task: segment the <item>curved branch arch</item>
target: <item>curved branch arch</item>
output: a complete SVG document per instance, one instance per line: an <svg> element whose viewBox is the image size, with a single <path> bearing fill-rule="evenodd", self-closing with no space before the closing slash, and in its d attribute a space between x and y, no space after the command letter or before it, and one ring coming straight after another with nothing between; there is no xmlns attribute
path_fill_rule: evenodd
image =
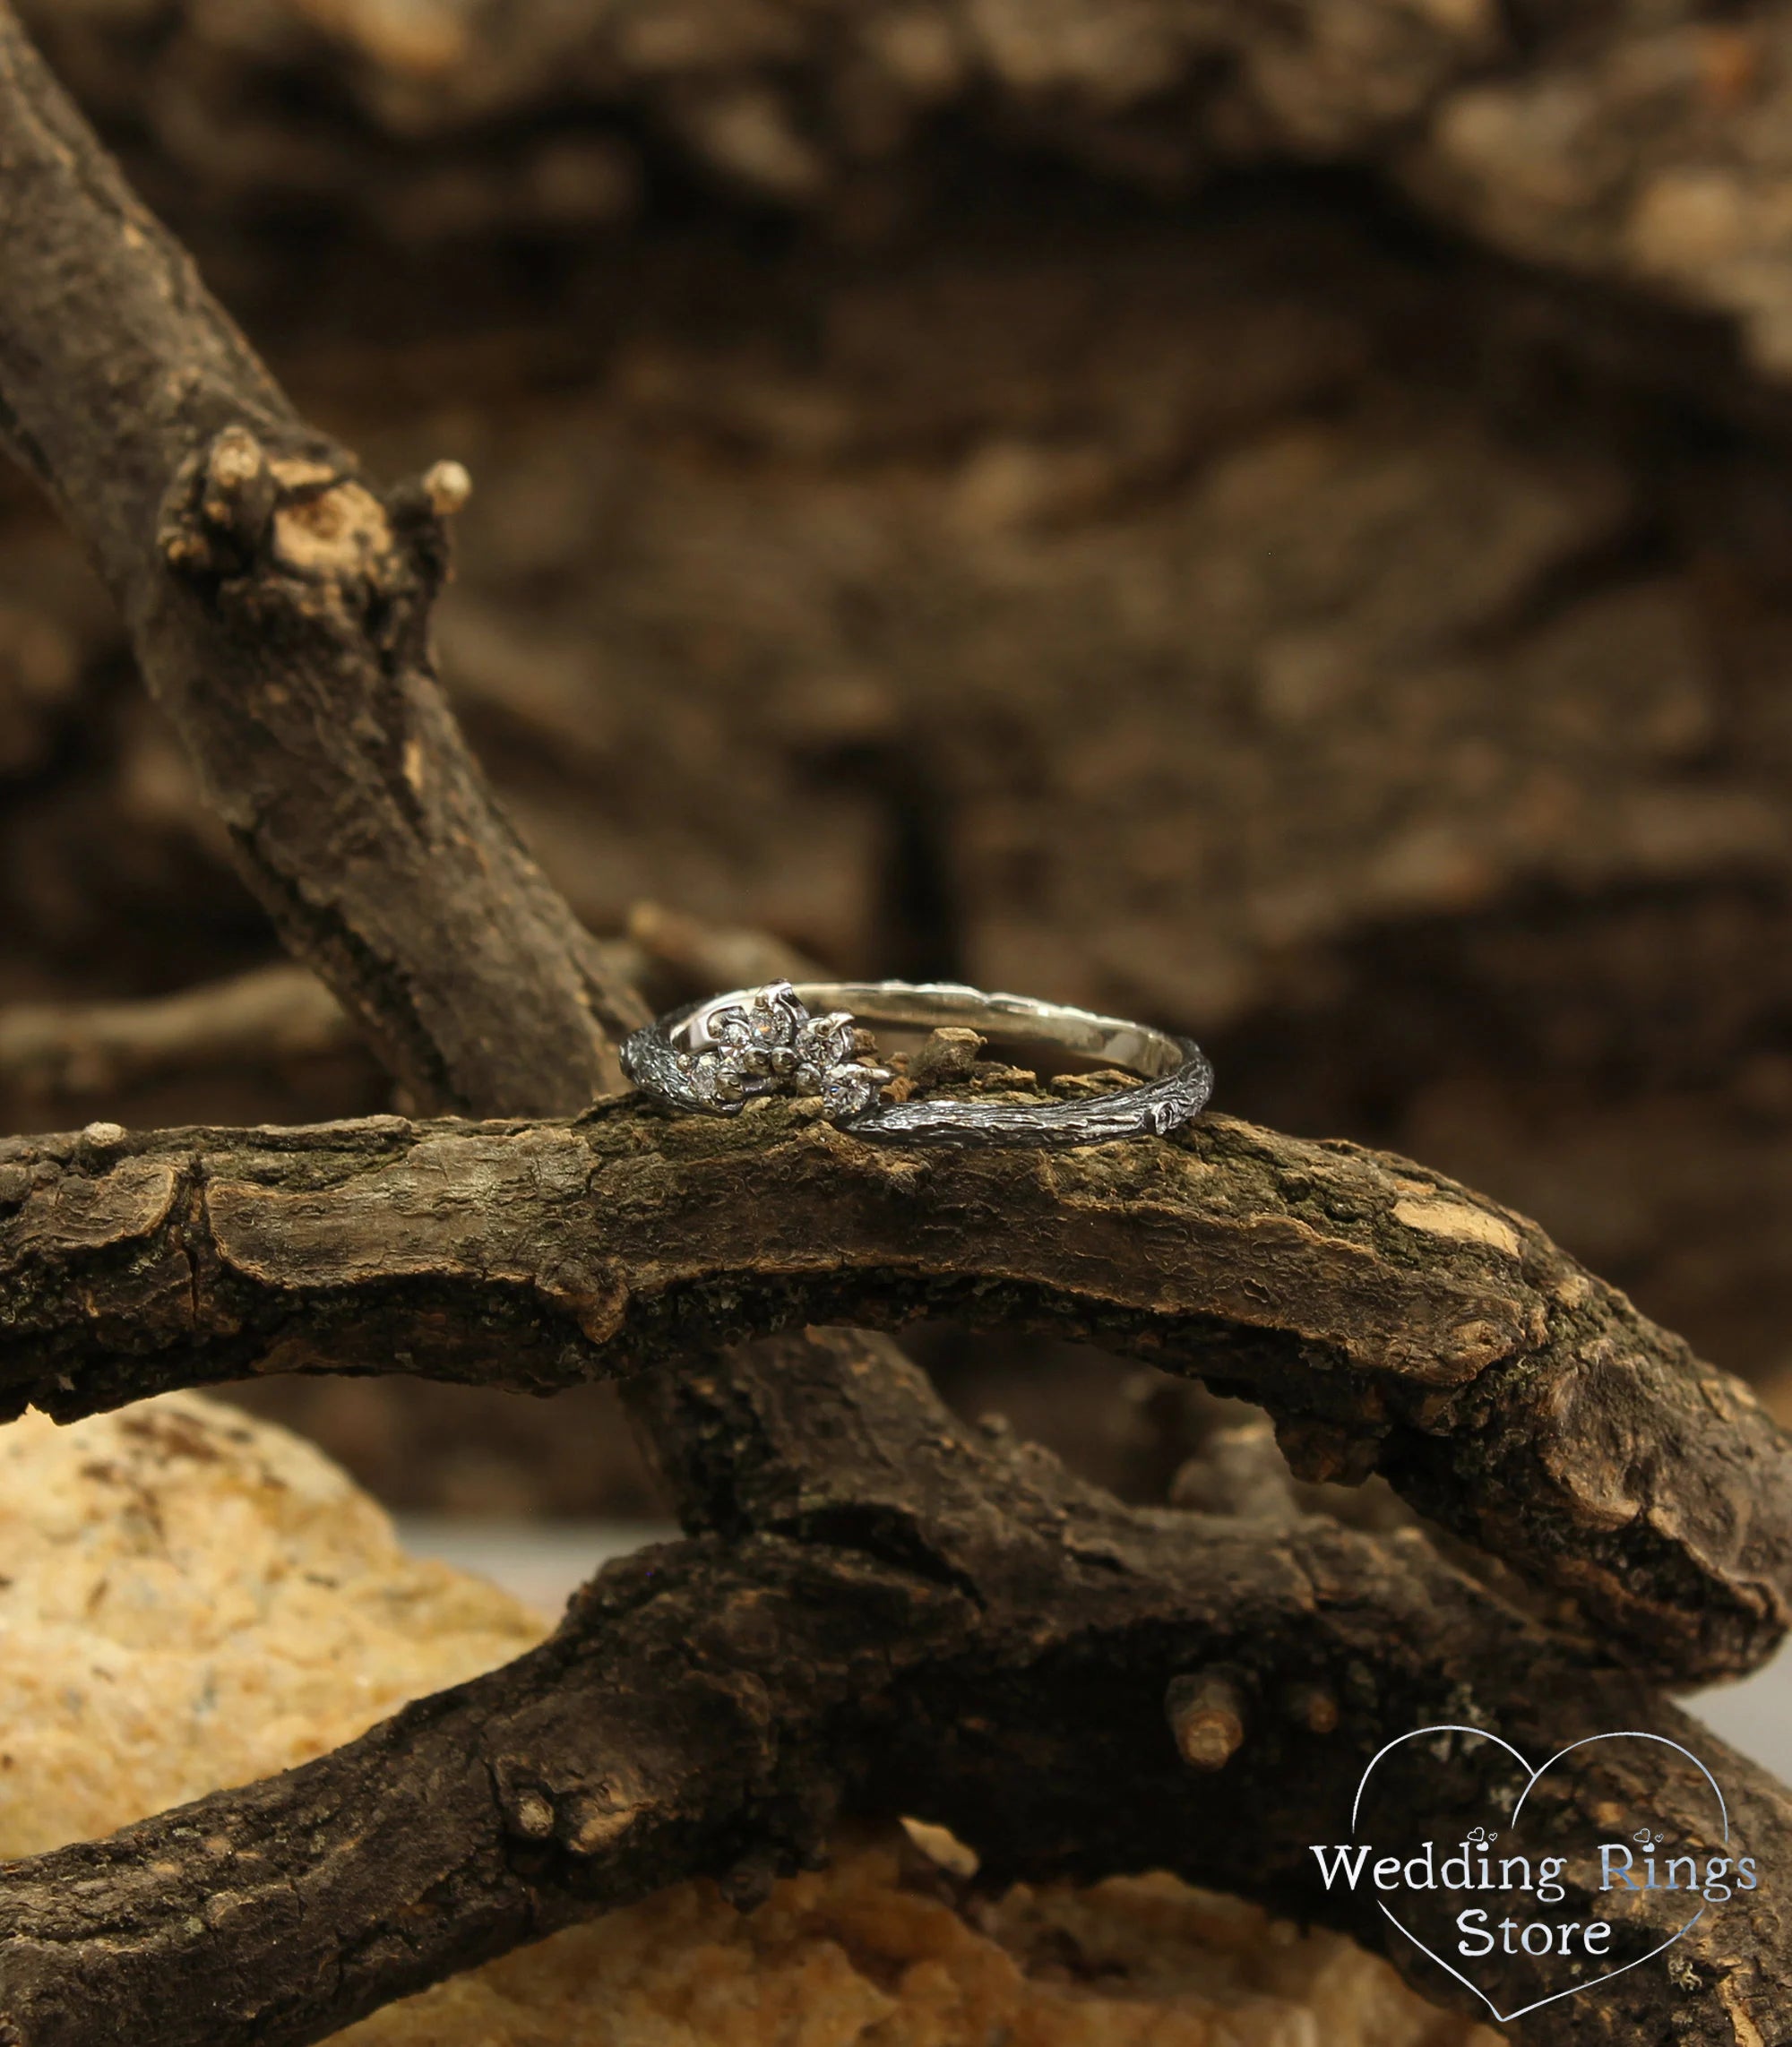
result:
<svg viewBox="0 0 1792 2047"><path fill-rule="evenodd" d="M1688 1682L1745 1671L1773 1649L1792 1612L1792 1449L1751 1395L1574 1263L1532 1223L1409 1162L1340 1142L1308 1142L1214 1116L1175 1137L1069 1152L895 1152L843 1136L806 1105L764 1101L737 1121L668 1118L626 1097L570 1122L416 1122L387 1116L310 1130L83 1134L0 1145L0 1264L9 1303L0 1349L0 1401L69 1418L148 1393L266 1370L404 1371L542 1391L587 1377L624 1375L787 1326L838 1321L892 1329L925 1314L1054 1329L1206 1378L1263 1405L1302 1475L1360 1479L1378 1468L1419 1509L1563 1597L1658 1677Z"/></svg>
<svg viewBox="0 0 1792 2047"><path fill-rule="evenodd" d="M629 1406L701 1535L668 1559L602 1573L553 1642L504 1672L427 1700L315 1765L0 1873L0 2047L300 2046L418 1983L681 1873L724 1871L745 1899L780 1862L817 1852L833 1795L882 1806L921 1783L991 1844L1018 1870L1183 1854L1165 1819L1210 1809L1236 1822L1198 1837L1203 1872L1279 1903L1296 1896L1286 1853L1369 1743L1463 1690L1538 1746L1612 1724L1680 1724L1578 1628L1590 1621L1646 1669L1683 1678L1748 1667L1778 1638L1792 1596L1788 1449L1749 1396L1580 1269L1528 1223L1404 1162L1212 1120L1180 1138L1056 1156L874 1154L785 1103L718 1127L593 1096L616 1076L610 1036L643 1012L497 812L434 680L427 632L465 477L450 464L383 495L294 410L47 75L0 0L0 432L54 496L117 593L150 685L171 712L260 899L422 1103L562 1122L413 1122L392 1116L303 1131L86 1132L0 1145L0 1413L33 1401L65 1417L246 1370L411 1371L546 1391L589 1372L629 1371ZM820 1317L892 1323L940 1311L1071 1329L1247 1391L1269 1409L1298 1469L1350 1477L1378 1465L1419 1505L1563 1595L1555 1633L1444 1563L1417 1530L1374 1539L1277 1512L1229 1523L1119 1509L1028 1456L979 1455L884 1344L814 1342L712 1355L729 1337ZM1163 1724L1164 1687L1189 1659L1255 1660L1267 1696L1324 1650L1355 1684L1341 1747L1247 1742L1223 1800L1191 1780ZM1633 1973L1615 2022L1695 2047L1769 2038L1792 1992L1792 1945L1774 1905L1756 1908L1753 1957L1703 1940L1696 1991ZM1792 1882L1792 1804L1732 1757L1770 1881ZM1525 2023L1535 2042L1604 2039L1615 2008L1570 2000ZM1586 1767L1584 1798L1635 1793Z"/></svg>

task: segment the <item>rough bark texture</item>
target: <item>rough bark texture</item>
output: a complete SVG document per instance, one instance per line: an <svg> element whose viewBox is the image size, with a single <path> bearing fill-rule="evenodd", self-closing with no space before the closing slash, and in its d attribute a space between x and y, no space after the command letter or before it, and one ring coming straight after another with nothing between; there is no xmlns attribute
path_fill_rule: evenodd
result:
<svg viewBox="0 0 1792 2047"><path fill-rule="evenodd" d="M1415 1499L1521 1561L1661 1670L1731 1668L1766 1645L1785 1601L1784 1449L1753 1404L1509 1214L1404 1165L1215 1120L1185 1140L1064 1158L879 1157L785 1105L723 1126L679 1124L613 1099L571 1123L359 1123L346 1130L127 1137L113 1124L8 1148L9 1346L17 1391L72 1411L286 1346L292 1363L418 1367L553 1385L606 1357L636 1366L633 1407L696 1536L597 1580L555 1642L507 1671L419 1705L332 1759L5 1872L0 1899L8 2046L314 2040L358 2010L544 1927L694 1869L721 1870L744 1899L785 1859L813 1853L835 1801L915 1808L960 1827L1001 1871L1172 1862L1314 1910L1305 1845L1374 1744L1431 1716L1485 1714L1540 1750L1589 1730L1682 1724L1573 1631L1551 1634L1408 1532L1374 1538L1274 1510L1232 1524L1117 1508L1026 1452L970 1443L884 1344L821 1338L701 1363L715 1340L814 1314L900 1318L924 1306L1069 1326L1245 1386L1275 1411L1304 1469L1356 1474L1376 1454ZM12 248L0 383L20 434L99 558L123 536L113 580L221 814L267 854L290 933L421 1092L497 1116L587 1102L601 1044L585 940L495 820L422 662L421 632L456 477L380 501L300 430L190 280L0 17ZM1792 1879L1785 1797L1736 1759L1719 1757L1769 1879L1765 1897L1698 1935L1679 1973L1644 1968L1524 2022L1535 2041L1779 2039L1792 1958L1774 1885ZM1183 1762L1165 1708L1217 1667L1238 1700L1297 1674L1307 1703L1287 1733L1240 1743L1218 1774ZM1602 1754L1569 1768L1544 1825L1572 1834L1639 1808L1696 1833L1704 1815ZM98 344L132 308L159 367L194 376L144 387L128 420L79 353L58 379L47 355L58 323L86 312ZM1453 37L1372 10L1394 35L1396 100ZM123 521L91 450L116 431L140 495ZM1419 1763L1413 1809L1454 1810L1464 1781ZM1314 1657L1335 1685L1341 1747L1317 1736ZM120 368L145 359L126 323Z"/></svg>
<svg viewBox="0 0 1792 2047"><path fill-rule="evenodd" d="M447 571L446 517L464 497L464 476L443 468L382 500L366 489L346 452L297 418L237 331L200 287L189 258L139 204L9 17L0 17L0 93L6 147L4 228L11 264L0 370L0 432L78 530L125 617L145 678L187 743L211 806L228 830L240 870L297 952L320 966L421 1104L461 1107L492 1091L530 1110L567 1109L617 1077L603 1027L646 1018L639 998L619 983L493 806L436 685L426 645L430 605ZM353 838L323 892L304 848L331 832ZM532 1092L548 1067L578 1078L545 1096Z"/></svg>
<svg viewBox="0 0 1792 2047"><path fill-rule="evenodd" d="M644 895L770 925L843 971L941 972L1086 1001L1190 1028L1217 1053L1228 1107L1281 1127L1347 1133L1429 1159L1522 1208L1710 1354L1758 1376L1786 1363L1792 929L1786 697L1788 471L1781 443L1714 417L1737 373L1683 331L1587 309L1456 252L1417 247L1332 194L1231 195L1194 213L1140 217L1085 194L1048 192L1005 211L990 196L868 253L797 243L745 260L746 223L723 217L596 254L547 252L540 300L519 304L498 258L388 280L346 267L339 297L253 292L308 398L396 474L455 452L480 486L459 522L462 576L445 601L444 680L530 842L588 923L614 931ZM268 940L168 740L119 687L122 647L94 593L18 508L5 520L0 602L22 759L0 825L0 975L46 1001L165 991L263 959ZM86 1121L295 1120L368 1107L365 1066L308 1100L167 1088L4 1102L14 1129ZM1629 358L1645 340L1693 391ZM308 277L321 253L267 241Z"/></svg>
<svg viewBox="0 0 1792 2047"><path fill-rule="evenodd" d="M1263 1498L1245 1520L1118 1508L1031 1449L962 1430L887 1341L825 1331L763 1346L749 1369L659 1375L650 1395L693 1540L612 1565L574 1603L557 1637L505 1670L421 1702L343 1750L276 1779L12 1868L0 1881L7 2015L24 2047L88 2047L111 2012L147 2047L297 2047L400 1991L694 1870L719 1876L742 1903L817 1854L839 1810L894 1808L947 1824L978 1850L993 1879L1168 1866L1384 1944L1432 1996L1462 1994L1382 1922L1366 1899L1320 1888L1308 1842L1335 1837L1365 1759L1391 1729L1482 1719L1538 1756L1620 1724L1694 1742L1726 1788L1734 1840L1776 1871L1792 1856L1792 1807L1782 1790L1624 1675L1584 1659L1440 1560L1419 1534L1377 1540ZM1785 1908L1768 1889L1690 1934L1676 1977L1657 1965L1538 2011L1519 2029L1527 2043L1784 2041L1792 1965ZM1526 1843L1583 1870L1613 1811L1644 1812L1681 1840L1713 1837L1700 1787L1666 1783L1653 1757L1598 1749L1566 1776ZM1178 1681L1219 1664L1249 1700L1243 1741L1219 1771L1192 1771L1179 1757L1164 1705ZM1442 1828L1475 1823L1511 1793L1484 1757L1423 1759L1401 1789ZM1684 1902L1658 1891L1625 1931L1640 1953L1682 1923ZM1515 2002L1540 1980L1521 1963L1500 1985Z"/></svg>
<svg viewBox="0 0 1792 2047"><path fill-rule="evenodd" d="M1031 1326L1100 1341L1245 1393L1276 1416L1281 1444L1303 1477L1362 1479L1379 1467L1425 1511L1563 1596L1659 1676L1689 1681L1748 1669L1776 1645L1792 1611L1792 1449L1743 1385L1706 1367L1520 1218L1407 1162L1210 1117L1177 1138L1055 1155L892 1152L857 1142L817 1119L818 1105L766 1103L735 1122L668 1118L625 1097L568 1124L416 1124L392 1117L308 1131L171 1133L139 1139L106 1125L65 1139L0 1142L0 1269L8 1279L0 1407L73 1417L146 1394L262 1370L408 1371L542 1391L588 1376L673 1363L713 1342L814 1320L896 1325L926 1314Z"/></svg>

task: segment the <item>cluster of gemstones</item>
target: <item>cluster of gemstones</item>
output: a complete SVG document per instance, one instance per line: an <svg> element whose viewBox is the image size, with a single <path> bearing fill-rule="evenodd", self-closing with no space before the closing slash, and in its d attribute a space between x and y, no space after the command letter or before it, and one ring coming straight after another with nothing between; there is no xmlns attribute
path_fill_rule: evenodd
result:
<svg viewBox="0 0 1792 2047"><path fill-rule="evenodd" d="M705 1020L711 1046L679 1055L681 1077L702 1105L725 1112L756 1096L775 1092L802 1097L820 1097L830 1119L855 1115L873 1107L892 1073L857 1060L855 1019L845 1011L813 1018L787 981L755 989L747 1002L711 1011Z"/></svg>

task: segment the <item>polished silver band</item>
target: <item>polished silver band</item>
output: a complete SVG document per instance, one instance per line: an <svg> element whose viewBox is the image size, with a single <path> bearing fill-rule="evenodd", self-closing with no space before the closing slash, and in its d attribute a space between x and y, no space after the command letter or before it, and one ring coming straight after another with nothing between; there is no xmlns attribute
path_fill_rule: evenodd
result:
<svg viewBox="0 0 1792 2047"><path fill-rule="evenodd" d="M719 1115L737 1114L748 1100L768 1094L821 1097L824 1115L855 1136L875 1142L962 1147L1090 1145L1173 1131L1199 1113L1212 1092L1212 1067L1194 1042L1122 1019L954 984L865 983L771 984L713 997L669 1013L626 1039L622 1062L639 1088L674 1109ZM1085 1099L1036 1105L943 1098L883 1104L878 1097L892 1074L858 1058L854 1032L867 1024L923 1028L958 1026L998 1037L1039 1040L1141 1075L1144 1085Z"/></svg>

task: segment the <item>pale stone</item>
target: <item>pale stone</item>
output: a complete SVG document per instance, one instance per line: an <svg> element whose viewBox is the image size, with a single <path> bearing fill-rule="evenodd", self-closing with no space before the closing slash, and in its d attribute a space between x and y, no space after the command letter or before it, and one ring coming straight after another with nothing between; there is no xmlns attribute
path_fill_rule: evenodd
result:
<svg viewBox="0 0 1792 2047"><path fill-rule="evenodd" d="M909 1877L899 1836L842 1842L830 1871L782 1881L766 1905L743 1918L707 1884L685 1884L396 2005L339 2035L334 2047L1500 2047L1496 2034L1426 2007L1385 1966L1335 1935L1305 1937L1245 1904L1198 1892L1166 1875L1113 1879L1088 1888L1020 1888L968 1916Z"/></svg>
<svg viewBox="0 0 1792 2047"><path fill-rule="evenodd" d="M62 1428L34 1414L0 1430L0 1857L16 1857L110 1831L142 1815L289 1767L350 1739L414 1696L445 1687L517 1656L545 1634L547 1621L480 1580L401 1552L386 1514L317 1452L286 1432L198 1397L178 1394Z"/></svg>
<svg viewBox="0 0 1792 2047"><path fill-rule="evenodd" d="M476 1578L402 1554L385 1514L316 1452L279 1430L198 1397L180 1394L61 1429L33 1415L0 1432L0 1858L103 1833L211 1789L275 1772L349 1739L404 1702L510 1659L542 1637L548 1621ZM1496 2047L1495 2036L1423 2006L1385 1967L1334 1935L1303 1937L1249 1905L1201 1893L1166 1875L1016 1891L960 1912L912 1845L894 1829L842 1839L831 1870L780 1882L768 1904L743 1918L706 1882L681 1885L388 2008L337 2036L336 2047L944 2047L1005 2039L1021 2047ZM915 1827L916 1842L950 1842L939 1828Z"/></svg>

